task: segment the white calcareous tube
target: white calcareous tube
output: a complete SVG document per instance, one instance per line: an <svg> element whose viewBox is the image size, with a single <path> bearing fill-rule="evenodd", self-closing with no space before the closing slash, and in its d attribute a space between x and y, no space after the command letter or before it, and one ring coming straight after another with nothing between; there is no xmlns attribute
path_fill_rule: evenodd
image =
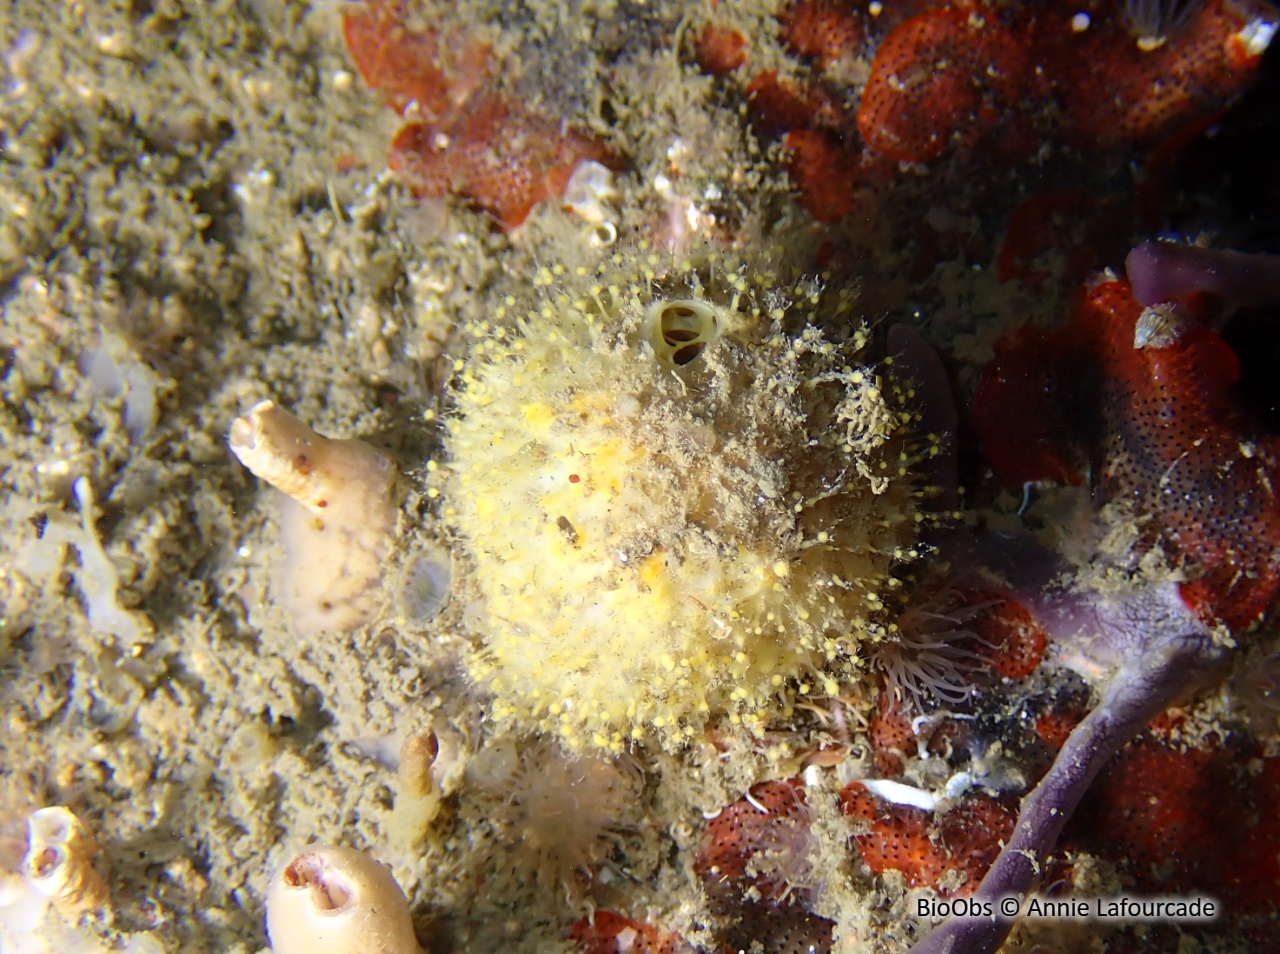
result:
<svg viewBox="0 0 1280 954"><path fill-rule="evenodd" d="M267 894L267 925L274 954L423 954L414 933L408 901L389 869L361 851L315 843L293 856L272 879Z"/></svg>

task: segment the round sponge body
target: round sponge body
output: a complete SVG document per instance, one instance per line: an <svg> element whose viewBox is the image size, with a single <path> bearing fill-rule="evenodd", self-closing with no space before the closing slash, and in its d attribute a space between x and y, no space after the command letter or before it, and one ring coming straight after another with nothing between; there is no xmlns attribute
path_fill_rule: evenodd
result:
<svg viewBox="0 0 1280 954"><path fill-rule="evenodd" d="M543 270L538 277L540 305L517 313L512 298L494 319L468 328L472 349L456 384L456 413L447 424L447 512L475 566L470 576L481 646L471 663L472 675L494 693L493 715L557 734L569 749L618 749L644 738L673 749L694 738L714 715L757 729L789 713L797 695L834 693L855 664L859 642L884 638L881 617L896 563L913 556L922 492L909 473L913 458L931 450L928 440L910 438L914 423L901 388L888 371L858 362L869 341L865 330L854 330L839 344L818 331L818 284L783 285L778 277L716 254L699 261L666 262L644 249L614 257L593 274ZM839 301L826 317L849 322Z"/></svg>

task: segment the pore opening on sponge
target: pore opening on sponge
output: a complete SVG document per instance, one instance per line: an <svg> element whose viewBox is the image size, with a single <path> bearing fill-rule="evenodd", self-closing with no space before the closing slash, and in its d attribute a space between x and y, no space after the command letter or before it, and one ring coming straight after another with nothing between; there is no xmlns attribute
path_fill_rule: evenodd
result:
<svg viewBox="0 0 1280 954"><path fill-rule="evenodd" d="M694 299L671 299L653 302L646 316L647 337L659 361L671 367L684 367L696 361L719 335L721 323L716 308L707 302Z"/></svg>

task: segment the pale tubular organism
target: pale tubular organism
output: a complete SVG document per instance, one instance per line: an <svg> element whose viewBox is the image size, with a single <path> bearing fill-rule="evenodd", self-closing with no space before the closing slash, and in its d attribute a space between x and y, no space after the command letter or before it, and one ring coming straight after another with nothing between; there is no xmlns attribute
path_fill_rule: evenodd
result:
<svg viewBox="0 0 1280 954"><path fill-rule="evenodd" d="M388 836L397 847L410 849L424 838L441 809L443 793L435 778L434 767L440 752L439 738L433 728L427 726L415 728L407 734L401 746L397 774L397 788L391 822L388 827Z"/></svg>
<svg viewBox="0 0 1280 954"><path fill-rule="evenodd" d="M283 602L292 614L294 628L305 635L319 631L352 629L369 621L376 612L385 563L394 534L398 510L397 469L388 454L360 440L325 438L275 403L264 400L231 424L229 448L250 471L287 495L281 506L281 530L288 555L280 576Z"/></svg>
<svg viewBox="0 0 1280 954"><path fill-rule="evenodd" d="M388 868L362 852L348 848L314 843L292 857L272 878L266 898L267 928L274 954L423 954L413 929L408 900Z"/></svg>
<svg viewBox="0 0 1280 954"><path fill-rule="evenodd" d="M77 816L66 807L56 806L37 810L28 817L28 849L23 862L23 872L28 883L44 896L63 914L72 917L105 910L109 900L107 885L93 865L98 852L96 841Z"/></svg>

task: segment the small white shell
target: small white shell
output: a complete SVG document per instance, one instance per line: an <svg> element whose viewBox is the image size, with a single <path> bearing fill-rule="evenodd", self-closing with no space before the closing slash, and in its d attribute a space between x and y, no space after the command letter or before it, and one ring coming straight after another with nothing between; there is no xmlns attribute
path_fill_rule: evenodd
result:
<svg viewBox="0 0 1280 954"><path fill-rule="evenodd" d="M613 173L604 165L593 160L584 160L575 167L566 185L562 203L589 224L600 224L609 217L609 203L619 195L614 183Z"/></svg>
<svg viewBox="0 0 1280 954"><path fill-rule="evenodd" d="M606 220L591 226L587 231L588 242L595 247L610 247L617 241L617 227L611 222Z"/></svg>
<svg viewBox="0 0 1280 954"><path fill-rule="evenodd" d="M23 862L23 872L31 886L50 899L63 914L75 916L105 908L109 900L106 884L93 866L97 851L96 843L77 816L65 807L58 806L36 810L28 817L28 850Z"/></svg>
<svg viewBox="0 0 1280 954"><path fill-rule="evenodd" d="M1175 304L1164 303L1145 308L1135 324L1134 337L1134 349L1144 349L1159 350L1171 347L1178 342L1187 331L1188 323Z"/></svg>

